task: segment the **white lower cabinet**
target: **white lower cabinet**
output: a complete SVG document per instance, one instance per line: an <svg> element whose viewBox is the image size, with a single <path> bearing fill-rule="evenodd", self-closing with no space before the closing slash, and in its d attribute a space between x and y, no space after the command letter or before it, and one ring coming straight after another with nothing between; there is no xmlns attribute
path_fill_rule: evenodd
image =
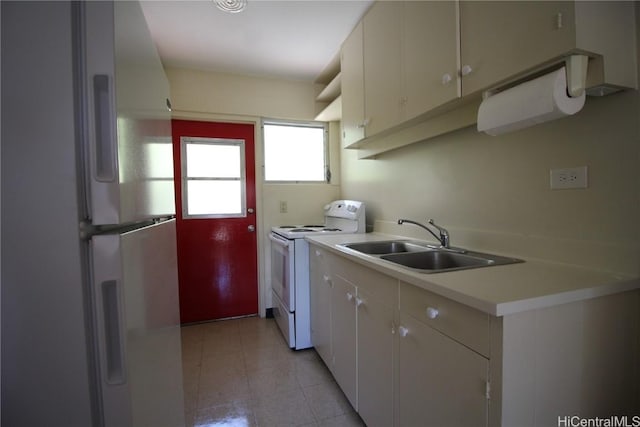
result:
<svg viewBox="0 0 640 427"><path fill-rule="evenodd" d="M312 245L310 251L311 285L311 319L312 343L352 405L369 427L393 425L394 415L393 406L394 346L394 317L397 307L398 284L397 280L340 258Z"/></svg>
<svg viewBox="0 0 640 427"><path fill-rule="evenodd" d="M495 317L473 308L353 262L313 244L310 253L312 343L329 368L348 399L369 427L458 426L540 426L555 425L569 416L592 417L610 417L625 414L637 414L640 408L640 371L638 364L640 349L640 291L636 290Z"/></svg>
<svg viewBox="0 0 640 427"><path fill-rule="evenodd" d="M402 426L418 425L437 426L486 426L488 421L489 387L490 322L487 314L401 281L399 290L398 363L398 386L397 390L398 424Z"/></svg>
<svg viewBox="0 0 640 427"><path fill-rule="evenodd" d="M346 396L368 427L452 425L483 426L487 424L487 402L485 390L488 376L488 359L437 330L441 328L456 338L470 331L474 337L481 328L488 335L487 315L477 316L475 309L465 314L466 307L444 300L398 280L341 258L311 244L310 257L311 281L311 321L312 343ZM429 306L438 306L443 312L435 323L424 314ZM479 344L470 338L470 346L484 348L486 339ZM405 303L404 312L398 302L403 296ZM463 323L471 323L473 327L465 328Z"/></svg>
<svg viewBox="0 0 640 427"><path fill-rule="evenodd" d="M310 303L311 341L316 351L329 368L331 364L332 350L331 345L331 292L332 284L328 267L325 261L325 251L312 247L310 251Z"/></svg>
<svg viewBox="0 0 640 427"><path fill-rule="evenodd" d="M383 427L392 426L394 421L393 408L393 379L395 328L394 323L394 307L389 300L358 288L357 307L357 335L358 351L357 355L358 377L358 412L368 427Z"/></svg>
<svg viewBox="0 0 640 427"><path fill-rule="evenodd" d="M478 427L487 425L488 409L487 388L489 360L434 329L408 315L401 313L399 330L398 385L398 413L400 426L463 426Z"/></svg>
<svg viewBox="0 0 640 427"><path fill-rule="evenodd" d="M331 325L333 356L332 361L332 372L337 382L352 405L357 411L357 390L356 339L356 287L338 275L332 275L332 281L333 285L331 299Z"/></svg>

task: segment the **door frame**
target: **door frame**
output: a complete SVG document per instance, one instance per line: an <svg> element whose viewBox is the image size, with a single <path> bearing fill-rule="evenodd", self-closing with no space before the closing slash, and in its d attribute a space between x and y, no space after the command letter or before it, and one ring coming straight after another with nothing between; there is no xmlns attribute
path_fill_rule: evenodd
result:
<svg viewBox="0 0 640 427"><path fill-rule="evenodd" d="M265 268L265 260L269 258L263 253L269 248L268 241L268 234L264 227L263 202L262 194L264 178L262 141L261 124L261 117L218 114L195 112L180 112L173 110L171 119L182 120L192 120L206 122L237 123L242 124L254 124L255 178L256 206L257 246L256 250L258 273L258 313L260 317L266 317L266 291Z"/></svg>

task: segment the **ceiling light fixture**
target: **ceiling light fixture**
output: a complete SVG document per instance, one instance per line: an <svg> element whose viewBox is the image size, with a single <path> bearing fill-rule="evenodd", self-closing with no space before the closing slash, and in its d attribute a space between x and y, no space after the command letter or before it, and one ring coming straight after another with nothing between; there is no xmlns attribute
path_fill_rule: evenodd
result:
<svg viewBox="0 0 640 427"><path fill-rule="evenodd" d="M247 4L247 0L213 0L218 9L230 13L237 13L241 12L245 9Z"/></svg>

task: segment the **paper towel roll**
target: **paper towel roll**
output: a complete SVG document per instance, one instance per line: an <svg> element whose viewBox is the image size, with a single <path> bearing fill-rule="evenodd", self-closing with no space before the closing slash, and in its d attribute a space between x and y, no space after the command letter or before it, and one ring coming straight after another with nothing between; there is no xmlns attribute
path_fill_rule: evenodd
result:
<svg viewBox="0 0 640 427"><path fill-rule="evenodd" d="M535 125L544 122L572 115L581 110L585 102L585 94L574 98L569 97L567 93L566 72L564 67L558 70L491 96L483 101L479 107L477 125L478 131L483 131L490 135L498 135Z"/></svg>

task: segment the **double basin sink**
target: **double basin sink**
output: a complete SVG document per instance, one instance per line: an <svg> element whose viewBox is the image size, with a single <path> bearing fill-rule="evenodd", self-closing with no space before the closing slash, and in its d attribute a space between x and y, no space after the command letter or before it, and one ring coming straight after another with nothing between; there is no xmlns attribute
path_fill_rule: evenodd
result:
<svg viewBox="0 0 640 427"><path fill-rule="evenodd" d="M384 241L349 243L338 245L344 248L399 265L423 273L435 273L518 263L523 261L518 259L455 248L446 248L433 246L426 243L400 240Z"/></svg>

